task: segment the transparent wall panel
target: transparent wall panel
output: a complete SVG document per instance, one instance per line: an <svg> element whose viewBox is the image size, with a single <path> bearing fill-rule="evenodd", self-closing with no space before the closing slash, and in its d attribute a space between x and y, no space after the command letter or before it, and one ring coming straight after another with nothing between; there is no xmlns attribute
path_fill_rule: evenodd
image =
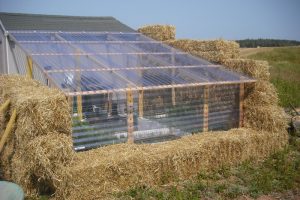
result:
<svg viewBox="0 0 300 200"><path fill-rule="evenodd" d="M209 105L208 103L209 111L209 119L208 117L209 130L228 130L232 128L238 127L239 121L239 84L233 84L231 85L223 85L211 86L209 89Z"/></svg>
<svg viewBox="0 0 300 200"><path fill-rule="evenodd" d="M135 135L135 142L159 142L167 140L179 138L181 136L202 131L203 125L203 87L192 87L190 88L175 88L144 91L143 102L143 116L138 117L138 130L140 131L139 135Z"/></svg>
<svg viewBox="0 0 300 200"><path fill-rule="evenodd" d="M126 92L118 92L116 93L109 93L103 94L89 95L77 96L73 97L73 136L74 146L75 150L84 150L101 146L112 144L122 143L127 142L128 138L127 104ZM137 123L136 115L134 115L134 123ZM79 108L81 104L82 109ZM81 101L78 99L81 98ZM133 108L135 110L137 109Z"/></svg>

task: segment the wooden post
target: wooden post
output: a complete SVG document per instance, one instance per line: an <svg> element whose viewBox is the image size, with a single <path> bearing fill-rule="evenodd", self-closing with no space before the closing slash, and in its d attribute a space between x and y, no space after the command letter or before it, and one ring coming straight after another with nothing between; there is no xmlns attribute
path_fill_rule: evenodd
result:
<svg viewBox="0 0 300 200"><path fill-rule="evenodd" d="M244 123L244 115L243 111L244 99L244 83L241 83L240 86L239 91L240 89L239 94L239 127L243 127Z"/></svg>
<svg viewBox="0 0 300 200"><path fill-rule="evenodd" d="M83 115L82 112L83 114L82 109L82 97L83 96L79 95L77 97L77 111L78 117L80 121L83 119Z"/></svg>
<svg viewBox="0 0 300 200"><path fill-rule="evenodd" d="M144 91L143 90L139 90L139 117L143 117L144 111L143 113L144 105L143 107L144 102L143 101Z"/></svg>
<svg viewBox="0 0 300 200"><path fill-rule="evenodd" d="M33 76L33 65L32 58L29 56L27 56L27 63L26 67L27 77L31 78L32 80Z"/></svg>
<svg viewBox="0 0 300 200"><path fill-rule="evenodd" d="M10 100L6 100L0 107L0 112L5 112L5 111L8 107L10 103Z"/></svg>
<svg viewBox="0 0 300 200"><path fill-rule="evenodd" d="M3 134L0 141L0 152L1 154L4 145L7 139L13 128L16 118L16 109L14 109L11 116L9 121Z"/></svg>
<svg viewBox="0 0 300 200"><path fill-rule="evenodd" d="M127 118L128 134L128 143L131 143L131 145L134 141L133 130L134 132L133 115L133 99L132 90L128 90L127 93Z"/></svg>
<svg viewBox="0 0 300 200"><path fill-rule="evenodd" d="M176 104L176 96L175 89L176 88L172 87L172 105L175 106ZM172 66L175 66L175 58L174 51L172 48L172 54L171 58ZM174 80L175 74L175 68L172 68L172 80ZM172 86L174 83L174 81L172 81Z"/></svg>
<svg viewBox="0 0 300 200"><path fill-rule="evenodd" d="M112 114L112 93L108 93L108 116L111 116Z"/></svg>
<svg viewBox="0 0 300 200"><path fill-rule="evenodd" d="M208 105L209 101L208 103L209 99L209 86L204 86L204 99L203 114L203 131L206 132L208 131L208 123L209 109Z"/></svg>
<svg viewBox="0 0 300 200"><path fill-rule="evenodd" d="M73 116L73 110L74 112L73 107L73 98L75 97L71 96L66 96L67 100L69 104L71 116Z"/></svg>
<svg viewBox="0 0 300 200"><path fill-rule="evenodd" d="M176 96L175 89L176 88L172 87L172 105L175 106L176 104Z"/></svg>
<svg viewBox="0 0 300 200"><path fill-rule="evenodd" d="M83 117L82 100L82 95L80 94L78 95L77 96L77 112L79 120L82 121ZM80 69L78 72L77 70L75 77L76 75L77 88L77 92L81 92L81 74ZM75 62L78 67L79 70L80 68L80 57L77 55L75 58ZM80 51L76 51L77 53Z"/></svg>

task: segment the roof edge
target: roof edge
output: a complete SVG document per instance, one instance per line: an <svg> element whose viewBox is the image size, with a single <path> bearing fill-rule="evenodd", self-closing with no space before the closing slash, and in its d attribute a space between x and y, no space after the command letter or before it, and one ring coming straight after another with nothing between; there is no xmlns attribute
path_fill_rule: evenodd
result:
<svg viewBox="0 0 300 200"><path fill-rule="evenodd" d="M78 18L95 19L112 19L116 20L117 19L111 16L81 16L75 15L77 16L71 15L67 15L51 14L41 14L33 13L35 14L29 13L21 13L5 12L0 12L0 15L18 16L30 16L37 17L41 16L46 17L55 17L72 18Z"/></svg>

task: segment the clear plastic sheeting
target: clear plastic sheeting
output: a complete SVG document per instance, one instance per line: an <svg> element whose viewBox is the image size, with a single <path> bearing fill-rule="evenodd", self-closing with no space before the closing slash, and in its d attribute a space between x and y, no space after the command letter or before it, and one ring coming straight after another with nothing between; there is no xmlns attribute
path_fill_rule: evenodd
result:
<svg viewBox="0 0 300 200"><path fill-rule="evenodd" d="M140 143L157 142L178 138L184 135L212 130L227 130L241 125L242 116L243 84L256 81L248 77L227 70L223 67L185 53L149 38L139 33L101 32L70 32L48 31L11 31L10 36L16 43L33 62L34 77L49 85L57 87L64 91L68 97L72 108L74 150L84 150L110 144L132 141ZM22 74L26 73L26 59L23 55L21 66Z"/></svg>

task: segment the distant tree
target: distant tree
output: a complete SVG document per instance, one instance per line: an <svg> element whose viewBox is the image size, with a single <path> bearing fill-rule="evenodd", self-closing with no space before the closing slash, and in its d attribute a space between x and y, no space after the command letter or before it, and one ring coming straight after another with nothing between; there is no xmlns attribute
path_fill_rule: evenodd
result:
<svg viewBox="0 0 300 200"><path fill-rule="evenodd" d="M252 39L236 40L240 45L241 48L249 48L266 47L275 47L292 46L296 46L300 45L300 41L292 40L286 40L268 39L263 39L259 38L261 39Z"/></svg>

